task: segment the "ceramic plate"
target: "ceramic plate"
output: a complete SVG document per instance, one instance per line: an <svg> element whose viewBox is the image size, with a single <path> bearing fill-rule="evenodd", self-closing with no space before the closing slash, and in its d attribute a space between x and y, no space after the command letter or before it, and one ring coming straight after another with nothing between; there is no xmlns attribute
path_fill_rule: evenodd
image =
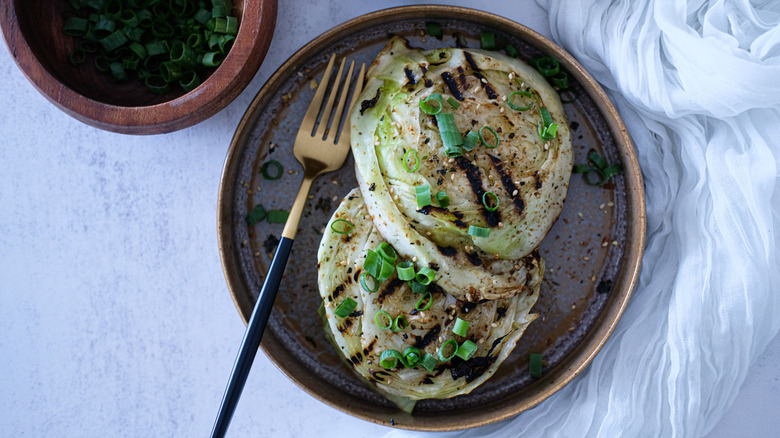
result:
<svg viewBox="0 0 780 438"><path fill-rule="evenodd" d="M607 339L621 315L635 283L644 245L645 221L643 184L632 143L614 106L591 76L566 52L538 34L514 22L492 14L464 8L432 6L409 6L374 12L335 27L306 45L281 66L255 97L235 133L224 168L219 195L218 228L223 267L232 297L244 321L249 317L283 226L279 224L246 225L245 217L258 202L268 209L289 209L302 177L301 168L292 155L293 140L331 52L370 64L392 34L404 35L413 46L427 48L454 46L478 47L482 31L493 31L501 42L514 44L525 62L544 55L556 58L568 73L573 87L563 96L572 134L576 164L586 162L587 153L596 150L611 163L620 162L625 171L600 188L586 185L581 175L572 175L567 200L559 219L539 248L547 267L535 311L540 315L493 377L470 394L449 399L420 401L412 415L406 414L358 380L324 336L318 306L316 255L322 232L341 198L356 185L351 156L340 171L321 176L313 186L272 315L261 348L293 381L315 397L357 417L385 425L411 429L440 431L468 428L501 420L533 407L569 382L589 363ZM260 173L260 166L270 158L279 161L285 169L281 179L267 181ZM533 380L528 373L529 353L542 353L545 362L543 378ZM426 35L426 22L439 22L444 34L440 40Z"/></svg>

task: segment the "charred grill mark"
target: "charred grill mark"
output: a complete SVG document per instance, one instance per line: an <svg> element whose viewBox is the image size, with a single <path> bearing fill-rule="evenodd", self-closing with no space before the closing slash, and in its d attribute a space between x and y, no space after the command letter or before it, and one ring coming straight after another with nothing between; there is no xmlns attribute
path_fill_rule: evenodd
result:
<svg viewBox="0 0 780 438"><path fill-rule="evenodd" d="M454 220L456 221L452 221L453 224L459 228L468 228L468 224L459 219Z"/></svg>
<svg viewBox="0 0 780 438"><path fill-rule="evenodd" d="M505 335L496 339L492 344L487 354L487 356L490 356L493 351L503 340L503 339L509 334Z"/></svg>
<svg viewBox="0 0 780 438"><path fill-rule="evenodd" d="M421 382L423 384L429 385L434 383L430 378L426 376Z"/></svg>
<svg viewBox="0 0 780 438"><path fill-rule="evenodd" d="M522 217L524 212L525 204L520 192L514 183L511 176L504 169L500 159L490 154L487 154L500 178L505 190L512 200L518 215ZM517 196L513 196L514 191L517 191Z"/></svg>
<svg viewBox="0 0 780 438"><path fill-rule="evenodd" d="M447 86L450 92L457 100L461 101L465 100L458 86L452 76L449 72L442 72L441 76L444 82Z"/></svg>
<svg viewBox="0 0 780 438"><path fill-rule="evenodd" d="M342 325L338 326L338 328L339 332L344 333L349 330L353 323L353 319L345 318Z"/></svg>
<svg viewBox="0 0 780 438"><path fill-rule="evenodd" d="M471 311L476 307L477 303L469 302L458 301L458 304L460 304L460 311L465 314L469 313Z"/></svg>
<svg viewBox="0 0 780 438"><path fill-rule="evenodd" d="M434 340L437 338L441 330L440 326L436 325L423 336L424 337L415 336L415 340L414 347L418 348L422 350L430 344Z"/></svg>
<svg viewBox="0 0 780 438"><path fill-rule="evenodd" d="M438 284L434 283L430 283L428 287L428 291L433 295L437 293L442 294L444 293L444 291Z"/></svg>
<svg viewBox="0 0 780 438"><path fill-rule="evenodd" d="M417 83L417 81L412 70L407 67L404 67L404 72L408 80L407 85L413 85Z"/></svg>
<svg viewBox="0 0 780 438"><path fill-rule="evenodd" d="M359 277L362 271L362 269L358 268L352 278L353 278L355 282L357 282L359 281Z"/></svg>
<svg viewBox="0 0 780 438"><path fill-rule="evenodd" d="M489 227L496 227L500 221L501 217L498 210L492 211L488 211L484 204L481 201L483 196L486 192L483 186L479 168L466 158L462 157L458 157L456 161L459 167L464 171L472 189L478 201L482 208L480 210Z"/></svg>
<svg viewBox="0 0 780 438"><path fill-rule="evenodd" d="M386 297L391 295L397 291L399 287L405 283L403 281L398 279L399 278L394 278L379 294L377 298L378 303L382 304Z"/></svg>
<svg viewBox="0 0 780 438"><path fill-rule="evenodd" d="M496 321L499 321L505 317L506 315L507 308L505 307L498 307L496 311L497 317L496 316Z"/></svg>
<svg viewBox="0 0 780 438"><path fill-rule="evenodd" d="M472 265L476 266L480 266L482 265L482 261L480 257L475 253L473 253L465 252L466 257Z"/></svg>
<svg viewBox="0 0 780 438"><path fill-rule="evenodd" d="M542 187L542 182L538 171L536 171L534 176L535 180L535 188L537 189L541 189Z"/></svg>
<svg viewBox="0 0 780 438"><path fill-rule="evenodd" d="M457 67L457 68L459 75L458 74L458 79L460 83L464 90L468 89L470 85L469 85L465 75L464 69L460 66Z"/></svg>
<svg viewBox="0 0 780 438"><path fill-rule="evenodd" d="M375 339L374 339L370 342L368 346L366 346L363 350L363 355L366 356L370 356L368 355L372 352L375 345L377 341L376 337Z"/></svg>
<svg viewBox="0 0 780 438"><path fill-rule="evenodd" d="M493 100L498 98L498 96L494 89L487 83L487 79L480 73L476 72L475 71L474 76L478 78L480 83L485 91L489 99L493 99Z"/></svg>
<svg viewBox="0 0 780 438"><path fill-rule="evenodd" d="M457 249L453 247L446 247L438 246L437 244L437 249L444 255L446 256L453 257L457 255Z"/></svg>
<svg viewBox="0 0 780 438"><path fill-rule="evenodd" d="M350 358L350 360L354 365L358 365L362 362L363 356L360 352L359 352Z"/></svg>
<svg viewBox="0 0 780 438"><path fill-rule="evenodd" d="M427 78L425 78L424 83L425 87L429 88L433 86L433 81L431 79Z"/></svg>
<svg viewBox="0 0 780 438"><path fill-rule="evenodd" d="M481 71L481 70L475 61L472 54L468 51L464 51L464 56L472 69L477 72Z"/></svg>
<svg viewBox="0 0 780 438"><path fill-rule="evenodd" d="M364 111L368 109L373 108L377 103L380 96L380 90L378 87L376 93L375 97L369 100L365 100L361 102L361 105L360 114L363 115Z"/></svg>
<svg viewBox="0 0 780 438"><path fill-rule="evenodd" d="M341 284L337 286L331 294L332 299L335 300L344 290L344 286L345 285Z"/></svg>
<svg viewBox="0 0 780 438"><path fill-rule="evenodd" d="M486 372L495 360L495 358L487 357L474 357L468 361L464 361L458 357L452 359L452 365L450 369L453 380L457 380L461 377L465 377L467 383L469 383L476 379Z"/></svg>
<svg viewBox="0 0 780 438"><path fill-rule="evenodd" d="M390 376L390 374L384 371L376 371L372 369L369 369L369 374L370 372L371 377L380 382L384 382L386 376Z"/></svg>

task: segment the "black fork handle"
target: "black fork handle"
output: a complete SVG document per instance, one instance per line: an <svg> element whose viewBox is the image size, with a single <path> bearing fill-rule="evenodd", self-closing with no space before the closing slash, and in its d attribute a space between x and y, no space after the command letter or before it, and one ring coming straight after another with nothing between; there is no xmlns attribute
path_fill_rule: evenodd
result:
<svg viewBox="0 0 780 438"><path fill-rule="evenodd" d="M272 310L275 298L285 269L292 245L293 239L282 236L277 247L250 318L229 379L210 438L221 438L225 435L241 394L261 341L262 336Z"/></svg>

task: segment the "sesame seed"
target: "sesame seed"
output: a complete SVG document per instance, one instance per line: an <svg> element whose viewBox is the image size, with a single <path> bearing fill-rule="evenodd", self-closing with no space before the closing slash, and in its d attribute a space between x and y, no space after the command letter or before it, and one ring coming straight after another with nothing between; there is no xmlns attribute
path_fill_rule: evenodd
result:
<svg viewBox="0 0 780 438"><path fill-rule="evenodd" d="M570 308L572 309L570 310L574 310L576 309L576 305L574 304L572 304Z"/></svg>
<svg viewBox="0 0 780 438"><path fill-rule="evenodd" d="M568 330L570 331L574 331L575 329L574 325L573 327L572 325Z"/></svg>
<svg viewBox="0 0 780 438"><path fill-rule="evenodd" d="M609 202L606 204L610 207L613 207L614 205L614 203L610 201L611 202Z"/></svg>
<svg viewBox="0 0 780 438"><path fill-rule="evenodd" d="M500 107L499 112L500 113L504 113L504 107Z"/></svg>
<svg viewBox="0 0 780 438"><path fill-rule="evenodd" d="M503 228L504 226L503 222L499 222L498 225L499 228Z"/></svg>
<svg viewBox="0 0 780 438"><path fill-rule="evenodd" d="M481 82L486 84L489 82L485 79L487 78L481 78Z"/></svg>
<svg viewBox="0 0 780 438"><path fill-rule="evenodd" d="M507 100L507 96L506 95L502 95L501 98L502 101L506 101Z"/></svg>
<svg viewBox="0 0 780 438"><path fill-rule="evenodd" d="M493 322L491 325L491 327L495 328L499 325L497 323Z"/></svg>
<svg viewBox="0 0 780 438"><path fill-rule="evenodd" d="M587 261L590 260L590 257L585 256L584 258L583 256L583 260Z"/></svg>
<svg viewBox="0 0 780 438"><path fill-rule="evenodd" d="M508 76L509 80L512 80L514 77L514 73L512 72L510 72Z"/></svg>
<svg viewBox="0 0 780 438"><path fill-rule="evenodd" d="M612 245L617 246L618 244L618 242L617 241L613 241L612 244Z"/></svg>
<svg viewBox="0 0 780 438"><path fill-rule="evenodd" d="M597 278L595 275L591 277L591 281L595 283L597 279Z"/></svg>
<svg viewBox="0 0 780 438"><path fill-rule="evenodd" d="M414 256L412 259L413 262L416 262L418 260L417 256Z"/></svg>
<svg viewBox="0 0 780 438"><path fill-rule="evenodd" d="M337 196L333 196L332 199L333 203L334 202L338 200L338 197Z"/></svg>
<svg viewBox="0 0 780 438"><path fill-rule="evenodd" d="M599 205L599 209L604 209L605 205L604 203L603 203Z"/></svg>
<svg viewBox="0 0 780 438"><path fill-rule="evenodd" d="M493 285L497 285L498 283L499 282L495 279L492 280Z"/></svg>
<svg viewBox="0 0 780 438"><path fill-rule="evenodd" d="M242 241L242 246L246 246L248 243L248 242L246 239Z"/></svg>
<svg viewBox="0 0 780 438"><path fill-rule="evenodd" d="M427 232L426 233L427 236L431 236L433 234L429 231Z"/></svg>
<svg viewBox="0 0 780 438"><path fill-rule="evenodd" d="M396 195L392 198L394 198L394 200L397 200L395 201L399 200L399 195Z"/></svg>
<svg viewBox="0 0 780 438"><path fill-rule="evenodd" d="M517 191L519 190L514 190L512 193L513 198L514 197L517 196L519 192Z"/></svg>

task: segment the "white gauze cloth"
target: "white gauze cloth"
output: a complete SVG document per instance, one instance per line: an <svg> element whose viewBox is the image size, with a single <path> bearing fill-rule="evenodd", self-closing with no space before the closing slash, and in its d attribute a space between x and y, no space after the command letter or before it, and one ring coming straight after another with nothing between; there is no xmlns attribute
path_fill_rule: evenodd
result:
<svg viewBox="0 0 780 438"><path fill-rule="evenodd" d="M608 91L625 121L634 140L647 189L648 239L639 283L614 334L589 367L567 386L535 408L507 421L467 431L437 434L392 431L386 437L589 437L698 437L710 431L734 399L750 365L778 332L780 317L778 244L780 228L780 200L778 173L780 161L780 1L676 0L553 0L545 3L554 40L572 54Z"/></svg>

